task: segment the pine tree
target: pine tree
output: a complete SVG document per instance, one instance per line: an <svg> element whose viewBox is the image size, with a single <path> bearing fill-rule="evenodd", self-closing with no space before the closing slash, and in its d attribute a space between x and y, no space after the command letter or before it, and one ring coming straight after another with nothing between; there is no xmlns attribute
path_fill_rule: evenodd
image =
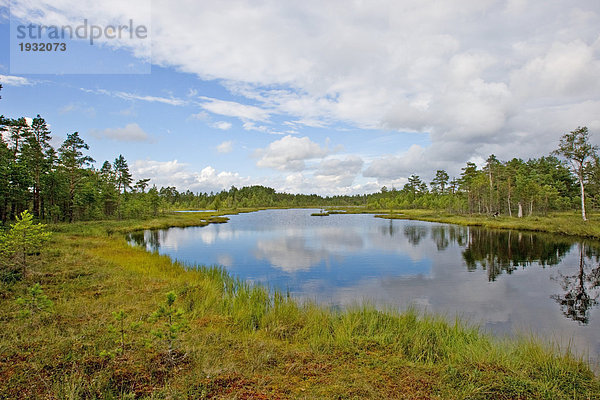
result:
<svg viewBox="0 0 600 400"><path fill-rule="evenodd" d="M43 175L48 173L52 167L53 150L50 144L51 137L50 132L44 119L39 114L33 120L31 128L31 132L26 138L26 142L23 148L23 154L26 164L31 172L33 180L33 213L36 217L40 217L43 212L42 207L41 188Z"/></svg>
<svg viewBox="0 0 600 400"><path fill-rule="evenodd" d="M431 183L432 191L436 193L444 194L445 192L446 187L448 183L449 177L446 171L444 170L437 170L436 173L435 177L432 181Z"/></svg>
<svg viewBox="0 0 600 400"><path fill-rule="evenodd" d="M129 168L127 162L123 156L119 155L115 160L113 164L114 169L116 178L117 188L120 193L122 188L124 194L126 191L127 187L130 187L132 180L132 176L130 172L129 173Z"/></svg>
<svg viewBox="0 0 600 400"><path fill-rule="evenodd" d="M122 216L121 209L121 188L124 195L126 192L126 188L130 186L132 181L132 177L129 171L128 165L125 159L121 154L115 160L113 164L115 177L115 181L117 186L117 205L118 217L120 220Z"/></svg>
<svg viewBox="0 0 600 400"><path fill-rule="evenodd" d="M74 132L68 136L59 149L59 158L60 164L67 178L68 184L68 220L72 223L74 216L74 202L75 194L83 176L83 168L94 162L92 158L83 154L83 150L89 150L89 146L80 138L78 132Z"/></svg>
<svg viewBox="0 0 600 400"><path fill-rule="evenodd" d="M148 186L150 179L148 178L144 179L141 179L137 181L134 187L134 188L142 193L145 193L145 190Z"/></svg>
<svg viewBox="0 0 600 400"><path fill-rule="evenodd" d="M15 223L11 225L11 229L2 238L0 245L2 248L0 252L4 258L3 263L9 262L9 259L13 259L16 265L20 266L22 276L24 276L27 268L27 255L38 252L42 249L44 244L49 238L50 234L45 230L45 226L41 224L34 224L32 215L26 210L17 218Z"/></svg>

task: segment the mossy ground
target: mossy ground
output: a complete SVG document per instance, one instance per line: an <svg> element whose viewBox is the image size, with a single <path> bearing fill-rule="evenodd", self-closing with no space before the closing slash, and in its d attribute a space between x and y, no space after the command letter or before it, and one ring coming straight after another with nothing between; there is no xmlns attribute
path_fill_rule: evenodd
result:
<svg viewBox="0 0 600 400"><path fill-rule="evenodd" d="M98 222L56 226L49 249L30 265L26 279L0 288L0 398L18 399L111 398L319 399L323 398L476 399L547 399L600 398L600 382L586 363L528 338L505 341L494 339L465 324L413 312L379 311L365 304L337 312L309 303L301 304L285 296L235 280L218 268L186 268L168 258L127 245L122 232L152 227L197 225L218 215L183 213L147 221ZM161 326L149 318L171 290L178 295L175 306L182 309L188 327L177 335L175 352L169 354L165 346L153 339L151 331ZM54 304L52 309L21 317L16 299L38 282ZM125 351L121 354L113 311L125 310Z"/></svg>

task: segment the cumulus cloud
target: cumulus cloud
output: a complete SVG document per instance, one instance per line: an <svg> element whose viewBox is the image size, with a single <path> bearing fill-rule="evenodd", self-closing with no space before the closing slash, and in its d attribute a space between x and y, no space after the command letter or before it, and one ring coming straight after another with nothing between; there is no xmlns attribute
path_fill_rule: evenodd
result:
<svg viewBox="0 0 600 400"><path fill-rule="evenodd" d="M307 137L300 138L288 135L271 143L264 149L258 149L254 154L260 158L257 162L257 166L262 167L271 168L284 171L302 171L305 167L305 161L324 157L329 153L328 149L312 141Z"/></svg>
<svg viewBox="0 0 600 400"><path fill-rule="evenodd" d="M105 138L114 140L118 141L133 142L140 142L149 141L150 139L149 135L136 123L131 123L122 128L109 128L102 130L93 130L89 133L98 138Z"/></svg>
<svg viewBox="0 0 600 400"><path fill-rule="evenodd" d="M390 155L375 159L363 173L364 177L374 177L388 179L396 179L400 177L409 175L422 167L422 163L427 162L425 149L421 146L417 145L413 145L404 153L398 156Z"/></svg>
<svg viewBox="0 0 600 400"><path fill-rule="evenodd" d="M351 174L333 175L316 175L304 170L303 172L292 172L287 174L282 182L276 182L275 186L278 190L290 193L313 193L326 196L337 195L352 195L378 191L381 186L377 181L360 182L356 182L356 176Z"/></svg>
<svg viewBox="0 0 600 400"><path fill-rule="evenodd" d="M293 193L315 193L321 195L350 195L376 191L380 189L380 183L373 181L364 181L364 179L359 179L364 162L360 156L351 154L343 157L335 157L327 156L318 163L304 169L305 170L292 171L287 174L282 182L277 182L277 188L283 191Z"/></svg>
<svg viewBox="0 0 600 400"><path fill-rule="evenodd" d="M318 176L333 176L347 174L355 174L359 172L363 165L363 161L358 155L350 155L342 159L336 158L332 158L321 161L315 174Z"/></svg>
<svg viewBox="0 0 600 400"><path fill-rule="evenodd" d="M225 141L223 142L217 146L217 151L220 153L230 153L233 149L233 141Z"/></svg>
<svg viewBox="0 0 600 400"><path fill-rule="evenodd" d="M163 161L149 160L136 160L133 164L131 169L135 179L146 178L151 178L151 184L158 186L174 186L181 190L189 189L193 191L207 192L227 189L232 186L243 186L253 184L249 178L240 176L237 172L218 171L211 166L207 166L198 172L191 170L188 164L178 162L178 160Z"/></svg>
<svg viewBox="0 0 600 400"><path fill-rule="evenodd" d="M379 190L380 184L375 182L358 183L354 182L355 176L360 173L360 169L355 166L361 163L352 156L339 160L339 162L353 164L352 169L357 172L348 180L348 175L340 171L340 175L333 175L333 169L319 168L320 173L326 172L326 175L316 175L308 171L302 172L288 172L284 175L269 178L253 179L249 177L245 177L236 172L228 171L218 171L210 166L205 167L199 171L193 170L188 163L182 163L177 160L164 161L148 160L137 160L132 164L131 169L135 179L150 178L152 184L159 186L174 186L181 190L190 190L203 192L218 191L230 188L232 185L238 187L253 185L267 185L281 192L296 193L314 193L324 195L355 194ZM336 164L335 162L324 164Z"/></svg>
<svg viewBox="0 0 600 400"><path fill-rule="evenodd" d="M314 173L314 179L316 186L322 189L329 188L329 190L336 188L348 188L353 184L356 177L361 170L364 163L362 159L356 155L350 155L342 159L338 158L323 159L320 163Z"/></svg>

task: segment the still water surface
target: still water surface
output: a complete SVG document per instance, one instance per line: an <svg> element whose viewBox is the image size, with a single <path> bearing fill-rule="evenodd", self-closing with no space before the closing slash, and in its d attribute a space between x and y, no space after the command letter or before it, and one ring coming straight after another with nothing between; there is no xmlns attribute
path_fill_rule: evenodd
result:
<svg viewBox="0 0 600 400"><path fill-rule="evenodd" d="M495 334L533 333L565 346L569 345L598 361L600 353L600 311L597 306L600 296L599 242L579 240L558 235L478 228L417 221L379 219L369 215L332 215L325 217L309 216L314 210L269 210L231 216L229 223L141 232L130 235L130 241L185 263L223 266L232 274L250 282L259 282L291 293L294 297L311 299L336 306L342 306L366 300L378 305L391 305L404 309L409 306L452 317L458 316L478 324Z"/></svg>

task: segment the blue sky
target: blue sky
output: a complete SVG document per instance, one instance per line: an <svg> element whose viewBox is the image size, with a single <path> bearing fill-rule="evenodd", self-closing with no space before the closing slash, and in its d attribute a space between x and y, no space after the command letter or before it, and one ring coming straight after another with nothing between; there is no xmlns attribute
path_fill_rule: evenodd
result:
<svg viewBox="0 0 600 400"><path fill-rule="evenodd" d="M130 18L150 26L151 59L138 41L82 46L86 52L64 66L95 72L99 63L114 65L149 64L149 74L24 74L14 62L16 41L9 27L8 1L0 0L0 81L3 85L0 114L13 117L42 115L50 125L57 145L69 132L80 131L98 164L124 154L136 178L150 177L156 185L176 185L180 190L207 191L259 183L290 192L314 192L326 194L371 192L384 185L400 187L413 172L429 180L439 167L457 175L467 159L479 163L493 152L501 158L541 156L553 150L561 134L584 124L589 127L596 142L600 124L600 6L597 1L545 1L457 1L451 5L434 1L379 2L375 4L338 2L243 2L142 1L101 3L63 0L30 2L12 1L12 20L45 24L79 24L84 18L99 25ZM51 64L38 54L27 64L41 72L51 71Z"/></svg>

